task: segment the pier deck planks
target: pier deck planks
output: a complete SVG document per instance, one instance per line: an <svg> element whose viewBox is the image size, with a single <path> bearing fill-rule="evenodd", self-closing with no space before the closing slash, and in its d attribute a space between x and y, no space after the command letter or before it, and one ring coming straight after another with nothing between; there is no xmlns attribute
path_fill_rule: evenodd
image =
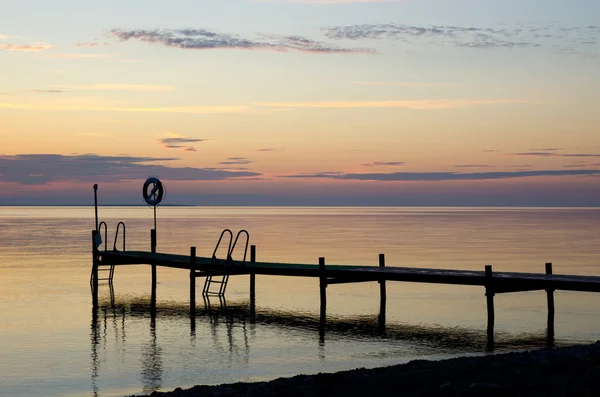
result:
<svg viewBox="0 0 600 397"><path fill-rule="evenodd" d="M503 272L494 272L491 280L486 279L484 271L457 270L399 267L388 266L384 267L372 266L326 265L325 276L334 283L346 280L350 282L385 280L396 281L483 286L488 287L499 293L546 289L595 292L600 292L600 277L556 274L551 275L531 273ZM247 262L243 265L238 262L231 264L211 264L211 258L196 257L195 269L199 272L218 272L232 274L257 274L282 276L315 277L321 276L318 264L305 264L258 262ZM139 251L99 251L101 263L120 265L145 264L190 270L190 256Z"/></svg>

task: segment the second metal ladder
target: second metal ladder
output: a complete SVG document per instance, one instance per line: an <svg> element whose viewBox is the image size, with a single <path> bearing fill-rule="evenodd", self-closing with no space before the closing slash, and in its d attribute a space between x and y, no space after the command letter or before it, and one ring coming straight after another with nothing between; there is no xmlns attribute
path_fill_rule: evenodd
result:
<svg viewBox="0 0 600 397"><path fill-rule="evenodd" d="M98 281L108 281L109 284L112 284L113 279L114 275L115 267L114 263L106 264L99 262L97 266L98 266ZM104 251L107 251L107 226L106 222L102 221L98 226L97 236L98 240L95 244L99 247L104 243ZM124 222L119 222L116 229L114 242L113 245L113 251L117 251L117 243L120 229L123 228L122 251L125 251L126 230ZM92 273L90 277L90 284L94 283L93 282L94 272L92 268ZM101 231L104 226L104 240L102 242ZM107 272L109 273L103 277L100 276L100 272L104 273Z"/></svg>
<svg viewBox="0 0 600 397"><path fill-rule="evenodd" d="M233 254L240 235L244 234L246 237L246 241L244 250L243 259L238 263L243 265L246 261L247 252L249 241L249 233L245 230L240 230L237 234L234 241L232 230L226 229L222 231L211 258L211 265L221 265L229 266L234 264ZM224 296L228 281L229 275L226 270L217 274L212 273L206 277L203 289L203 295L206 296L211 295ZM225 260L217 258L217 252L225 234L229 234L229 243ZM217 290L210 288L214 283L218 286Z"/></svg>

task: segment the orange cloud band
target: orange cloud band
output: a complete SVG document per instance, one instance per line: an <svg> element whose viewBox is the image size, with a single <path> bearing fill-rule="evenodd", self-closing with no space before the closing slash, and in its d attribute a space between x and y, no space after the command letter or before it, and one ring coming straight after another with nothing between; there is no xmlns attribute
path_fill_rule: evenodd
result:
<svg viewBox="0 0 600 397"><path fill-rule="evenodd" d="M51 45L43 43L37 43L32 45L26 44L0 44L0 50L12 51L31 52L38 52L47 50L53 47Z"/></svg>
<svg viewBox="0 0 600 397"><path fill-rule="evenodd" d="M225 113L240 113L246 110L247 106L188 106L166 107L115 107L93 106L57 105L16 104L10 103L0 103L0 109L42 110L61 111L105 111L128 112L145 112L168 113L214 114Z"/></svg>
<svg viewBox="0 0 600 397"><path fill-rule="evenodd" d="M422 110L435 109L451 109L482 105L515 104L533 103L530 101L519 99L437 99L435 100L400 100L378 101L333 101L311 102L268 102L256 103L260 106L271 107L294 108L391 108L424 109Z"/></svg>

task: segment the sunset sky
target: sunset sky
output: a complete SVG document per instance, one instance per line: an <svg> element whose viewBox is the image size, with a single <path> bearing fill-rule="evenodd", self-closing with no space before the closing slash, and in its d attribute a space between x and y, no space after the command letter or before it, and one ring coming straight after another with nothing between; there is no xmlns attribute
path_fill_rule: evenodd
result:
<svg viewBox="0 0 600 397"><path fill-rule="evenodd" d="M0 204L92 204L92 185L98 182L103 203L142 204L141 187L147 176L156 175L168 185L168 204L255 205L447 205L600 206L600 0L211 0L104 0L22 0L3 3L0 15Z"/></svg>

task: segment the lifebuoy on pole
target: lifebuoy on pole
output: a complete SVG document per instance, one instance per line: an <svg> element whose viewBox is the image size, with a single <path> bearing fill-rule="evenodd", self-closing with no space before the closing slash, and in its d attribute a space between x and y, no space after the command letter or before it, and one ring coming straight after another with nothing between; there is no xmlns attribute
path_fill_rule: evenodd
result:
<svg viewBox="0 0 600 397"><path fill-rule="evenodd" d="M143 188L143 198L147 204L155 207L162 201L164 194L164 188L162 182L156 177L149 177L145 182Z"/></svg>

